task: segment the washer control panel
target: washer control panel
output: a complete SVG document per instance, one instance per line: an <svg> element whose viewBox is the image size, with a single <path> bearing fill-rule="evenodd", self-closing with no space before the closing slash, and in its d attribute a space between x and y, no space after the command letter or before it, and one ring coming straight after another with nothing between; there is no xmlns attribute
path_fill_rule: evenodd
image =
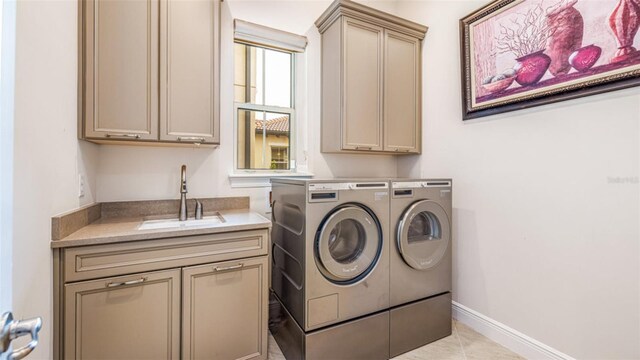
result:
<svg viewBox="0 0 640 360"><path fill-rule="evenodd" d="M389 186L388 182L346 182L342 183L312 183L308 185L309 195L308 202L331 202L339 200L339 191L372 190L385 190L383 191L376 191L374 194L375 201L379 201L388 196L388 190Z"/></svg>
<svg viewBox="0 0 640 360"><path fill-rule="evenodd" d="M388 182L350 182L348 183L315 183L309 184L309 191L329 191L352 190L361 190L384 189L388 189Z"/></svg>

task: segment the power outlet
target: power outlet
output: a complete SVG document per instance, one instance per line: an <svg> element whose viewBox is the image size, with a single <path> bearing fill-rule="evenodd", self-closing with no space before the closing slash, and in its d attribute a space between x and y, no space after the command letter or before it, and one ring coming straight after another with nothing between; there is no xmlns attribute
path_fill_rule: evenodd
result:
<svg viewBox="0 0 640 360"><path fill-rule="evenodd" d="M78 181L78 197L81 198L85 196L85 182L83 174L79 174Z"/></svg>

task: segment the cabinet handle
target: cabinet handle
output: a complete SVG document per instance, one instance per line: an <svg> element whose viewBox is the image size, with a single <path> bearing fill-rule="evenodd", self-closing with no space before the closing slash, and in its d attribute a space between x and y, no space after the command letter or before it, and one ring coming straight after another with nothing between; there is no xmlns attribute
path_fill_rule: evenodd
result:
<svg viewBox="0 0 640 360"><path fill-rule="evenodd" d="M356 146L355 149L358 150L371 150L372 148L371 146L365 147L367 146Z"/></svg>
<svg viewBox="0 0 640 360"><path fill-rule="evenodd" d="M142 278L128 281L124 282L110 282L106 284L106 287L110 288L122 286L138 284L145 282L148 279L145 277Z"/></svg>
<svg viewBox="0 0 640 360"><path fill-rule="evenodd" d="M410 149L405 149L395 148L395 151L398 152L410 152Z"/></svg>
<svg viewBox="0 0 640 360"><path fill-rule="evenodd" d="M201 143L205 141L205 138L201 137L178 137L177 140L180 141L190 141L194 142Z"/></svg>
<svg viewBox="0 0 640 360"><path fill-rule="evenodd" d="M218 272L231 270L240 269L244 267L244 265L245 264L241 263L236 265L225 267L214 267L213 270L214 272Z"/></svg>
<svg viewBox="0 0 640 360"><path fill-rule="evenodd" d="M112 137L117 137L132 138L139 139L141 135L137 134L105 134L105 137L109 138Z"/></svg>

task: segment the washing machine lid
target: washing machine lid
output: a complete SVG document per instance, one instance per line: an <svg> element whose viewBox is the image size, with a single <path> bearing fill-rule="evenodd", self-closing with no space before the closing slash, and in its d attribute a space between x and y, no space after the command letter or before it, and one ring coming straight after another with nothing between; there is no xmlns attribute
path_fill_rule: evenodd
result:
<svg viewBox="0 0 640 360"><path fill-rule="evenodd" d="M357 204L348 204L336 208L326 217L316 235L315 246L316 264L323 275L329 280L336 283L351 283L362 279L372 271L378 260L382 247L382 235L379 221L371 211Z"/></svg>
<svg viewBox="0 0 640 360"><path fill-rule="evenodd" d="M404 261L413 268L419 270L426 270L437 265L444 256L447 249L451 241L451 232L450 221L444 209L438 203L428 200L422 200L414 203L405 210L398 224L397 233L397 245L400 253Z"/></svg>

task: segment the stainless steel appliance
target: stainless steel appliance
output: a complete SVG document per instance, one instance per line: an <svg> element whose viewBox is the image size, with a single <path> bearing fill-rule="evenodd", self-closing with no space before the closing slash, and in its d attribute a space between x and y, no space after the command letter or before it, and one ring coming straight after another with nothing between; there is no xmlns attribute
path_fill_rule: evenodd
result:
<svg viewBox="0 0 640 360"><path fill-rule="evenodd" d="M338 358L366 359L387 358L389 354L389 313L389 184L388 180L308 180L272 179L272 257L272 289L277 301L271 315L270 328L288 358ZM284 308L277 310L279 304Z"/></svg>
<svg viewBox="0 0 640 360"><path fill-rule="evenodd" d="M391 193L390 212L393 244L390 253L390 338L390 353L392 357L421 346L451 334L451 304L452 252L451 247L452 181L448 179L432 179L410 180L403 179L390 182Z"/></svg>

